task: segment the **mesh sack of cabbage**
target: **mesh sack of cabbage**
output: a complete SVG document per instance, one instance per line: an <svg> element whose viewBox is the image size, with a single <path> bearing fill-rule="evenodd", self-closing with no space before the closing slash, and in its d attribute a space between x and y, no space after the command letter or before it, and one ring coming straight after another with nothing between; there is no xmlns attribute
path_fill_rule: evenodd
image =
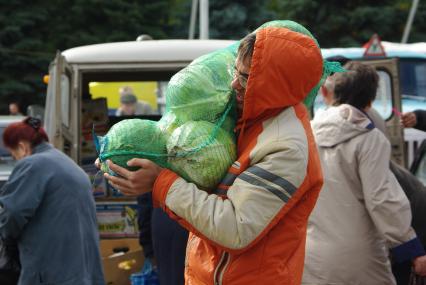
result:
<svg viewBox="0 0 426 285"><path fill-rule="evenodd" d="M115 175L107 166L106 161L109 160L122 167L132 170L137 170L127 166L128 159L137 158L144 158L149 159L163 167L167 167L167 161L166 138L158 127L155 121L136 119L127 119L117 123L110 129L106 135L102 137L94 135L95 143L101 164L101 171Z"/></svg>
<svg viewBox="0 0 426 285"><path fill-rule="evenodd" d="M234 136L213 124L206 121L190 121L175 129L167 142L167 151L169 155L168 162L172 170L177 173L186 180L194 183L200 188L206 190L214 189L218 185L230 166L236 160L236 146Z"/></svg>
<svg viewBox="0 0 426 285"><path fill-rule="evenodd" d="M226 173L229 167L236 158L236 149L234 136L216 125L205 121L188 122L173 131L167 142L164 135L158 127L156 122L146 120L132 119L122 121L114 125L104 137L97 137L99 144L99 157L101 161L101 170L116 175L107 167L106 160L108 159L121 166L131 170L135 170L127 166L127 161L133 158L144 158L149 159L163 167L169 168L188 181L194 183L200 188L206 190L214 189Z"/></svg>
<svg viewBox="0 0 426 285"><path fill-rule="evenodd" d="M158 123L145 120L128 120L120 122L113 126L105 137L99 138L98 149L103 171L109 171L105 162L108 158L123 167L127 168L127 160L136 157L149 159L164 167L171 169L189 181L204 189L213 189L223 177L235 158L236 149L233 131L235 124L235 106L231 86L232 70L238 45L234 44L227 48L216 51L200 57L195 60L188 66L173 76L168 85L166 93L166 112ZM209 159L213 163L209 165L205 164ZM165 148L166 143L170 152Z"/></svg>
<svg viewBox="0 0 426 285"><path fill-rule="evenodd" d="M169 82L166 91L166 111L158 123L159 127L168 138L175 129L187 122L192 121L207 121L219 126L232 135L235 124L235 119L236 115L234 105L234 98L231 87L232 75L232 71L235 61L238 42L226 48L215 51L197 58L186 67L174 75ZM222 120L224 112L226 113L224 121Z"/></svg>
<svg viewBox="0 0 426 285"><path fill-rule="evenodd" d="M188 121L206 121L214 123L221 117L232 97L232 90L231 85L232 77L232 70L234 65L238 43L236 43L226 48L207 54L196 59L187 66L172 77L168 84L166 92L166 111L161 122L167 121L166 125L173 125L177 127Z"/></svg>

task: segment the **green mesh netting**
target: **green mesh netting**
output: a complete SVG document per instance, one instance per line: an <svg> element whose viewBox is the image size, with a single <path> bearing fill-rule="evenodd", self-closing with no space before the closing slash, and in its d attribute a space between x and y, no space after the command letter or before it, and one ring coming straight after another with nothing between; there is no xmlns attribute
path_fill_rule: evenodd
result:
<svg viewBox="0 0 426 285"><path fill-rule="evenodd" d="M178 125L182 124L188 121L198 121L200 120L212 122L216 121L223 113L232 95L231 82L233 77L231 71L235 61L236 53L235 44L229 47L200 57L196 59L189 65L172 77L168 84L166 92L166 112L172 112L175 116Z"/></svg>
<svg viewBox="0 0 426 285"><path fill-rule="evenodd" d="M227 132L227 133L232 135L233 137L234 135L236 113L235 115L234 112L235 114L234 110L231 110L230 114L226 115L223 122L221 126L221 128ZM220 123L220 119L214 122L214 124L218 124Z"/></svg>
<svg viewBox="0 0 426 285"><path fill-rule="evenodd" d="M313 39L319 48L319 45L317 41L313 36L305 27L301 25L296 22L289 20L273 20L275 21L270 21L263 24L254 32L256 32L260 29L262 29L268 27L281 27L286 28L292 31L306 35Z"/></svg>
<svg viewBox="0 0 426 285"><path fill-rule="evenodd" d="M108 159L125 168L132 170L137 170L127 166L127 161L133 158L144 158L149 159L161 166L173 170L188 181L193 182L202 189L211 190L218 184L236 158L236 152L235 137L233 131L234 120L229 116L233 105L229 103L222 115L214 124L206 121L190 121L175 129L169 134L169 130L162 129L160 122L136 119L124 120L114 125L104 137L96 137L99 145L99 157L101 161L101 170L115 175L108 167L106 163ZM222 129L221 125L229 129Z"/></svg>
<svg viewBox="0 0 426 285"><path fill-rule="evenodd" d="M101 170L105 172L110 172L105 160L109 159L120 166L132 170L136 170L127 166L127 161L133 158L146 158L151 160L163 167L167 167L167 159L166 138L158 127L156 122L148 120L134 119L130 119L126 120L122 120L113 126L104 137L98 137L99 143L99 148L101 164Z"/></svg>
<svg viewBox="0 0 426 285"><path fill-rule="evenodd" d="M169 111L167 113L166 111L158 122L158 126L165 135L170 136L173 131L181 125L180 121L179 120L173 112Z"/></svg>
<svg viewBox="0 0 426 285"><path fill-rule="evenodd" d="M170 156L168 162L173 170L177 172L188 181L194 183L199 187L205 189L212 189L219 183L223 176L227 171L229 167L236 159L236 146L233 137L226 131L219 129L215 138L207 145L199 151L183 157L179 156L180 153L186 153L191 152L207 140L209 140L212 133L215 129L215 125L206 121L192 121L184 124L173 132L167 143L167 151Z"/></svg>

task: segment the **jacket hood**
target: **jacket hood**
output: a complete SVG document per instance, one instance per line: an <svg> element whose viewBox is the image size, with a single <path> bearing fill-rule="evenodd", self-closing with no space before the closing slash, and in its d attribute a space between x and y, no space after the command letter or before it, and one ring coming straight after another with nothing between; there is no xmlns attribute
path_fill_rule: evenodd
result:
<svg viewBox="0 0 426 285"><path fill-rule="evenodd" d="M278 110L302 102L308 94L317 84L321 78L323 70L323 61L320 49L314 40L308 36L282 27L267 27L256 31L256 40L253 53L250 70L250 74L244 99L243 113L241 119L245 121L261 117L267 114L272 110Z"/></svg>
<svg viewBox="0 0 426 285"><path fill-rule="evenodd" d="M322 147L332 147L341 143L349 140L361 134L365 133L374 129L374 125L366 114L358 109L350 105L344 104L336 107L330 107L325 111L317 114L312 122L312 128L317 144Z"/></svg>

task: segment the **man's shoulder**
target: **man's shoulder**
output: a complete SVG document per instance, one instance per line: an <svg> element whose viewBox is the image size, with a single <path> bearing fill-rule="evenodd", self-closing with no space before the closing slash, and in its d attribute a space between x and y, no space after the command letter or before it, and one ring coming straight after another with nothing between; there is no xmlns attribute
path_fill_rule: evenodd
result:
<svg viewBox="0 0 426 285"><path fill-rule="evenodd" d="M306 160L308 149L309 142L308 144L309 137L302 121L297 116L294 110L290 109L291 106L276 116L264 122L262 132L259 136L257 146L254 151L264 152L266 149L274 152L289 151L296 157L300 158L302 160ZM309 120L307 120L307 124L309 124Z"/></svg>
<svg viewBox="0 0 426 285"><path fill-rule="evenodd" d="M299 117L294 108L292 107L288 107L276 116L271 118L271 119L264 123L264 129L268 132L275 133L278 139L288 139L292 137L296 138L300 137L301 138L306 138L306 130L303 124L309 125L309 118L306 119L306 122L302 121L305 119L304 117Z"/></svg>

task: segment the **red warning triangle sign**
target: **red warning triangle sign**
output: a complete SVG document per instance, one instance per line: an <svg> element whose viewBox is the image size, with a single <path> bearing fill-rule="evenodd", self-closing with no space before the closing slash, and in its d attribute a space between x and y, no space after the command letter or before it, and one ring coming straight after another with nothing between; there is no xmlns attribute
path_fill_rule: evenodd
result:
<svg viewBox="0 0 426 285"><path fill-rule="evenodd" d="M369 57L386 56L386 54L384 48L381 43L380 37L376 34L374 34L365 46L365 51L363 56L365 57Z"/></svg>

